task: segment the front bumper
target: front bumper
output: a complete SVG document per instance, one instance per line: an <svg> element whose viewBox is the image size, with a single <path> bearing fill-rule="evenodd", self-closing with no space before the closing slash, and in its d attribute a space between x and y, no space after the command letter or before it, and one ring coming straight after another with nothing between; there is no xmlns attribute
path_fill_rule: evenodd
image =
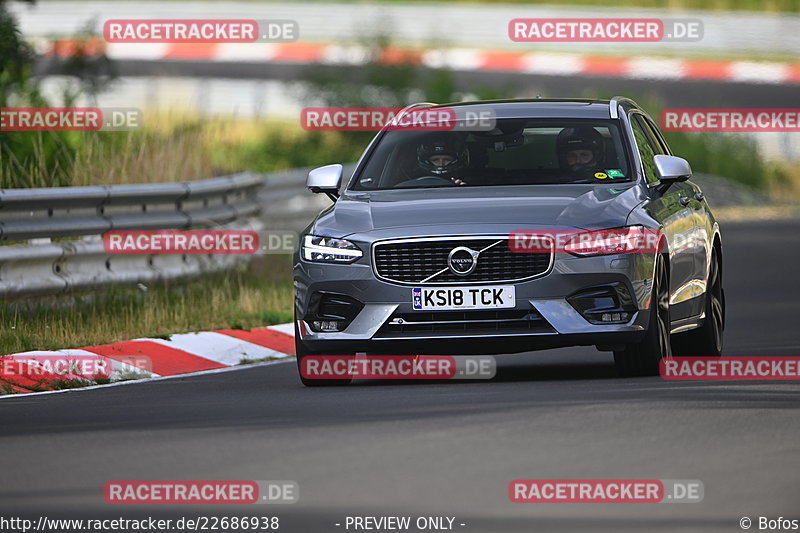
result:
<svg viewBox="0 0 800 533"><path fill-rule="evenodd" d="M301 261L296 255L294 268L295 308L301 339L307 349L317 353L342 353L365 352L371 354L480 354L511 353L577 345L618 345L637 342L643 337L648 322L654 255L638 253L585 257L556 253L550 272L540 278L512 284L516 287L516 311L531 311L543 319L542 326L523 331L501 331L491 328L484 330L389 333L386 326L393 317L423 312L413 310L410 286L391 283L377 279L368 258L351 265L320 264ZM622 283L632 297L635 310L626 324L591 324L566 298L586 288ZM314 294L322 292L347 295L365 304L344 330L336 332L314 332L309 325L310 300Z"/></svg>

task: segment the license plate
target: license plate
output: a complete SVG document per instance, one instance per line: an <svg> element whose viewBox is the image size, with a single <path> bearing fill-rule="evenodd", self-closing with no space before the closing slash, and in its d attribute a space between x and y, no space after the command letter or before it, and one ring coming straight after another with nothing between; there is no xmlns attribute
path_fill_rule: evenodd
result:
<svg viewBox="0 0 800 533"><path fill-rule="evenodd" d="M428 310L432 309L441 310L515 308L515 286L469 286L467 287L416 287L412 289L412 296L413 310Z"/></svg>

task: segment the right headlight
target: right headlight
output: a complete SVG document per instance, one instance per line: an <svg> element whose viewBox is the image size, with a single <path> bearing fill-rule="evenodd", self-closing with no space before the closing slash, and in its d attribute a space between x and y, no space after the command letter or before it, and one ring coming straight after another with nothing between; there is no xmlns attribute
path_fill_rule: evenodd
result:
<svg viewBox="0 0 800 533"><path fill-rule="evenodd" d="M661 233L657 230L646 229L642 226L629 226L627 227L580 232L573 235L564 247L564 251L573 255L581 257L597 255L616 254L641 252L646 253L658 253L661 240Z"/></svg>
<svg viewBox="0 0 800 533"><path fill-rule="evenodd" d="M340 239L310 235L305 235L303 241L301 253L304 260L315 262L336 263L352 263L363 256L363 252L353 243L344 239Z"/></svg>

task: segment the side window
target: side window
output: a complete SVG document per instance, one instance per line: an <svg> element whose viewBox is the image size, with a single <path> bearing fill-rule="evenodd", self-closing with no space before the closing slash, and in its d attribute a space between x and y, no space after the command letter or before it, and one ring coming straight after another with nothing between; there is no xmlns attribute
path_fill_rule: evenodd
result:
<svg viewBox="0 0 800 533"><path fill-rule="evenodd" d="M660 146L651 139L642 123L642 118L637 114L630 114L630 120L632 129L644 170L645 177L648 183L653 183L658 181L653 159L655 155L661 152Z"/></svg>
<svg viewBox="0 0 800 533"><path fill-rule="evenodd" d="M668 146L664 137L654 122L648 117L642 116L645 121L652 136L657 142L661 147L660 153L666 155L671 155L671 151Z"/></svg>

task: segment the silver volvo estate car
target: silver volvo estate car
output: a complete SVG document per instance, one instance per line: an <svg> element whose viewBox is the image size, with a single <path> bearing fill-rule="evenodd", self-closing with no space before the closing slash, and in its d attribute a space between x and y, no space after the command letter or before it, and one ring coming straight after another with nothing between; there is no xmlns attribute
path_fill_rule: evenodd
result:
<svg viewBox="0 0 800 533"><path fill-rule="evenodd" d="M719 228L686 160L674 156L653 120L631 100L617 96L610 100L517 100L448 104L447 109L491 111L492 127L406 130L385 128L370 143L348 181L342 185L342 165L331 165L310 171L307 186L313 193L325 193L334 201L302 233L294 258L295 338L298 360L314 354L437 355L513 353L588 344L612 353L622 376L655 375L665 356L720 356L725 315L722 282L722 246ZM307 385L337 385L349 380L300 379ZM414 109L445 107L419 103Z"/></svg>

